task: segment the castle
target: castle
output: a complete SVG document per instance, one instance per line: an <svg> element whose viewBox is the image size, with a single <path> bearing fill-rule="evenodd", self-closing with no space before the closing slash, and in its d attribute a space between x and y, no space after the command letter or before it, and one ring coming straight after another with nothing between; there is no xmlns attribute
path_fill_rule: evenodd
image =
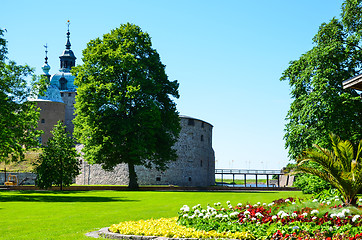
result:
<svg viewBox="0 0 362 240"><path fill-rule="evenodd" d="M136 166L136 170L139 185L163 185L196 186L209 186L215 184L215 159L214 152L212 148L212 125L204 121L190 117L184 116L180 116L181 130L178 141L174 147L177 151L178 159L173 162L169 162L167 171L158 171L155 169L148 169L142 166ZM69 23L68 21L67 41L64 50L60 58L60 68L59 72L53 75L49 74L50 68L46 52L45 62L42 68L44 75L48 78L50 83L44 96L34 100L40 109L40 116L38 125L38 129L44 132L39 140L41 144L46 144L48 140L51 136L50 132L59 120L65 124L68 132L73 135L74 126L72 122L74 118L74 107L77 88L74 84L75 77L69 72L75 64L76 57L71 49ZM120 164L115 167L113 171L104 171L99 164L90 165L82 159L80 159L81 167L81 174L76 177L76 184L83 185L91 185L96 184L109 185L128 185L128 169L126 164ZM77 149L81 151L82 145L76 145Z"/></svg>

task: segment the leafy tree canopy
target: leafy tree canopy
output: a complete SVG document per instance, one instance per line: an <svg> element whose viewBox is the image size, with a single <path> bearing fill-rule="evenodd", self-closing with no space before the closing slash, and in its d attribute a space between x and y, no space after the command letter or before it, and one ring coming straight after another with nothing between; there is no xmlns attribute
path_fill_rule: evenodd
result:
<svg viewBox="0 0 362 240"><path fill-rule="evenodd" d="M178 81L169 81L165 71L165 66L161 63L159 55L156 50L152 48L150 36L134 24L126 23L97 39L92 40L87 44L87 48L83 50L83 64L73 68L72 73L76 75L75 83L78 87L76 101L75 135L84 146L83 151L88 162L102 164L104 169L109 170L120 163L128 163L130 178L129 187L134 188L138 187L136 174L134 169L134 165L144 165L148 167L154 166L159 169L166 169L166 163L177 158L176 152L172 147L177 140L180 129L179 117L176 106L171 97L178 98Z"/></svg>
<svg viewBox="0 0 362 240"><path fill-rule="evenodd" d="M353 143L362 138L362 103L357 91L349 89L343 89L342 82L360 73L362 64L361 38L362 30L362 7L361 0L346 0L342 6L341 20L334 18L328 23L323 23L320 27L318 32L313 39L314 47L303 55L297 60L290 62L289 66L284 72L281 79L289 82L291 89L291 96L293 100L286 118L288 122L285 129L286 148L288 148L290 158L295 160L301 154L304 149L310 148L314 143L322 147L330 147L328 136L331 131L344 139L350 139Z"/></svg>
<svg viewBox="0 0 362 240"><path fill-rule="evenodd" d="M36 185L41 188L46 189L50 188L53 184L59 186L62 191L64 186L68 186L72 184L73 180L79 173L79 162L77 158L78 154L74 146L74 142L72 138L67 134L65 125L60 121L56 124L52 132L53 136L48 140L47 144L43 149L43 151L40 155L39 160L36 165L35 172L37 174Z"/></svg>
<svg viewBox="0 0 362 240"><path fill-rule="evenodd" d="M39 113L34 102L27 101L32 94L34 88L28 86L26 79L28 77L33 77L33 81L38 80L33 74L33 70L28 66L17 65L14 61L8 61L6 56L7 52L6 41L3 37L4 30L0 29L0 162L11 160L20 160L24 158L24 151L29 147L37 146L40 132L35 130L38 123Z"/></svg>

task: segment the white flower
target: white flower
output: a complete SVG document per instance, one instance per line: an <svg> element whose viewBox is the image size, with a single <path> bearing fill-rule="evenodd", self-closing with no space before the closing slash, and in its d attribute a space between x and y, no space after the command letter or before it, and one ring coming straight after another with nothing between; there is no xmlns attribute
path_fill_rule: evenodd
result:
<svg viewBox="0 0 362 240"><path fill-rule="evenodd" d="M216 211L216 209L212 207L208 206L207 205L207 210L208 212L212 212Z"/></svg>
<svg viewBox="0 0 362 240"><path fill-rule="evenodd" d="M237 212L233 212L231 213L230 214L231 219L232 218L237 217L239 213Z"/></svg>
<svg viewBox="0 0 362 240"><path fill-rule="evenodd" d="M219 210L224 211L225 211L225 208L222 208Z"/></svg>
<svg viewBox="0 0 362 240"><path fill-rule="evenodd" d="M274 202L270 203L267 205L270 207L274 205Z"/></svg>
<svg viewBox="0 0 362 240"><path fill-rule="evenodd" d="M190 209L188 205L184 205L180 210L185 212L189 212Z"/></svg>
<svg viewBox="0 0 362 240"><path fill-rule="evenodd" d="M331 216L329 217L333 218L337 217L337 214L333 213L329 215Z"/></svg>
<svg viewBox="0 0 362 240"><path fill-rule="evenodd" d="M279 211L277 215L281 218L286 218L284 217L290 216L288 214L283 211Z"/></svg>
<svg viewBox="0 0 362 240"><path fill-rule="evenodd" d="M335 200L336 201L340 201L337 197Z"/></svg>
<svg viewBox="0 0 362 240"><path fill-rule="evenodd" d="M344 209L341 211L345 213L344 214L348 213L349 215L350 211L349 209Z"/></svg>
<svg viewBox="0 0 362 240"><path fill-rule="evenodd" d="M249 208L250 206L251 205L246 205L246 208Z"/></svg>
<svg viewBox="0 0 362 240"><path fill-rule="evenodd" d="M204 216L203 212L202 214L201 212L198 216L199 218L200 216L200 218Z"/></svg>
<svg viewBox="0 0 362 240"><path fill-rule="evenodd" d="M329 205L332 203L329 201L328 200L326 204Z"/></svg>
<svg viewBox="0 0 362 240"><path fill-rule="evenodd" d="M291 216L293 217L297 217L297 214L293 212Z"/></svg>
<svg viewBox="0 0 362 240"><path fill-rule="evenodd" d="M253 221L255 221L258 220L254 217L250 219Z"/></svg>
<svg viewBox="0 0 362 240"><path fill-rule="evenodd" d="M237 206L240 207L242 206L242 203L238 203Z"/></svg>
<svg viewBox="0 0 362 240"><path fill-rule="evenodd" d="M339 213L337 213L337 217L340 218L345 218L345 215L343 211Z"/></svg>
<svg viewBox="0 0 362 240"><path fill-rule="evenodd" d="M326 203L325 199L323 202L322 200L322 204Z"/></svg>
<svg viewBox="0 0 362 240"><path fill-rule="evenodd" d="M214 217L216 218L222 218L223 216L223 214L219 214Z"/></svg>
<svg viewBox="0 0 362 240"><path fill-rule="evenodd" d="M226 215L221 216L224 218L228 218L229 216L225 214Z"/></svg>
<svg viewBox="0 0 362 240"><path fill-rule="evenodd" d="M279 216L283 214L284 213L286 213L284 211L280 211L276 214Z"/></svg>
<svg viewBox="0 0 362 240"><path fill-rule="evenodd" d="M243 222L246 222L248 220L245 218L244 217Z"/></svg>
<svg viewBox="0 0 362 240"><path fill-rule="evenodd" d="M352 219L353 223L354 222L362 216L358 215L354 215Z"/></svg>
<svg viewBox="0 0 362 240"><path fill-rule="evenodd" d="M315 199L311 202L318 202L318 199Z"/></svg>
<svg viewBox="0 0 362 240"><path fill-rule="evenodd" d="M259 212L258 212L254 215L257 217L263 218L264 216Z"/></svg>
<svg viewBox="0 0 362 240"><path fill-rule="evenodd" d="M234 207L232 205L228 205L229 209L232 209Z"/></svg>
<svg viewBox="0 0 362 240"><path fill-rule="evenodd" d="M188 218L190 216L188 214L184 214L183 216L184 218Z"/></svg>
<svg viewBox="0 0 362 240"><path fill-rule="evenodd" d="M301 215L303 215L305 217L309 214L305 212Z"/></svg>
<svg viewBox="0 0 362 240"><path fill-rule="evenodd" d="M297 203L296 202L292 202L293 205Z"/></svg>
<svg viewBox="0 0 362 240"><path fill-rule="evenodd" d="M247 210L243 213L246 215L250 214L251 213Z"/></svg>
<svg viewBox="0 0 362 240"><path fill-rule="evenodd" d="M210 217L210 213L209 215L208 213L204 215L203 219L206 219Z"/></svg>
<svg viewBox="0 0 362 240"><path fill-rule="evenodd" d="M258 207L258 204L254 204L253 207Z"/></svg>
<svg viewBox="0 0 362 240"><path fill-rule="evenodd" d="M257 201L257 205L260 205L262 203L258 202Z"/></svg>
<svg viewBox="0 0 362 240"><path fill-rule="evenodd" d="M316 215L320 212L317 210L312 210L311 213L311 215Z"/></svg>
<svg viewBox="0 0 362 240"><path fill-rule="evenodd" d="M296 230L300 228L298 226L294 226L293 229Z"/></svg>
<svg viewBox="0 0 362 240"><path fill-rule="evenodd" d="M206 213L207 211L204 209L201 210L202 213Z"/></svg>
<svg viewBox="0 0 362 240"><path fill-rule="evenodd" d="M317 218L315 215L312 219L312 220L316 220Z"/></svg>
<svg viewBox="0 0 362 240"><path fill-rule="evenodd" d="M286 198L288 199L285 199L285 202L290 202L290 199Z"/></svg>
<svg viewBox="0 0 362 240"><path fill-rule="evenodd" d="M358 201L361 202L362 202L362 198L359 198Z"/></svg>
<svg viewBox="0 0 362 240"><path fill-rule="evenodd" d="M194 212L195 214L199 214L200 212L197 208Z"/></svg>
<svg viewBox="0 0 362 240"><path fill-rule="evenodd" d="M276 215L273 215L272 218L272 220L274 220L278 218Z"/></svg>
<svg viewBox="0 0 362 240"><path fill-rule="evenodd" d="M230 201L225 202L228 204L226 205L230 205Z"/></svg>
<svg viewBox="0 0 362 240"><path fill-rule="evenodd" d="M264 203L261 205L265 206L268 204Z"/></svg>

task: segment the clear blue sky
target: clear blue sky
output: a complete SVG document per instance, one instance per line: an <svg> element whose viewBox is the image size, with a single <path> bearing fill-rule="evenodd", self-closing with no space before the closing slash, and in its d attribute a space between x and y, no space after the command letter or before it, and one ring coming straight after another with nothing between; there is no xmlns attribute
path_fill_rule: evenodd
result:
<svg viewBox="0 0 362 240"><path fill-rule="evenodd" d="M320 24L340 15L342 0L305 0L301 1L281 0L262 0L258 1L246 0L175 0L53 1L22 1L5 1L1 2L0 28L6 28L5 37L8 41L9 59L14 60L19 64L27 64L36 69L36 73L40 74L44 59L44 45L48 43L48 57L52 75L59 70L59 56L65 48L66 38L66 21L70 19L71 42L73 50L77 58L77 64L81 64L82 51L90 40L99 37L122 24L128 22L138 25L152 37L153 46L160 54L170 80L178 80L180 84L180 97L177 101L179 114L195 117L211 123L214 127L213 136L213 147L215 151L217 168L270 169L279 169L288 163L287 151L284 147L284 132L285 118L291 102L288 83L278 81L282 73L287 67L290 61L298 58L312 47L312 38L316 34Z"/></svg>

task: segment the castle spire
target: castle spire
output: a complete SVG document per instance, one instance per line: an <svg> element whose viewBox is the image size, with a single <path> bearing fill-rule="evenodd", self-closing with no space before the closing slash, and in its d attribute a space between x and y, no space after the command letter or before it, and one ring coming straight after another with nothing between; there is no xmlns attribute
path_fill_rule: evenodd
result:
<svg viewBox="0 0 362 240"><path fill-rule="evenodd" d="M74 65L75 67L75 62L76 58L72 50L71 51L70 34L69 28L70 24L70 22L68 19L67 23L67 27L68 27L66 35L67 35L66 49L65 49L60 57L60 71L63 72L70 72L70 70Z"/></svg>
<svg viewBox="0 0 362 240"><path fill-rule="evenodd" d="M66 46L66 49L70 50L71 45L70 40L70 31L69 30L70 22L71 21L67 20L68 31L67 32L67 42L65 46Z"/></svg>
<svg viewBox="0 0 362 240"><path fill-rule="evenodd" d="M44 75L48 77L49 79L50 75L49 73L50 67L48 64L48 59L47 55L48 51L47 48L49 47L46 45L48 44L44 45L45 49L45 62L43 66L42 65L42 69L44 73Z"/></svg>

